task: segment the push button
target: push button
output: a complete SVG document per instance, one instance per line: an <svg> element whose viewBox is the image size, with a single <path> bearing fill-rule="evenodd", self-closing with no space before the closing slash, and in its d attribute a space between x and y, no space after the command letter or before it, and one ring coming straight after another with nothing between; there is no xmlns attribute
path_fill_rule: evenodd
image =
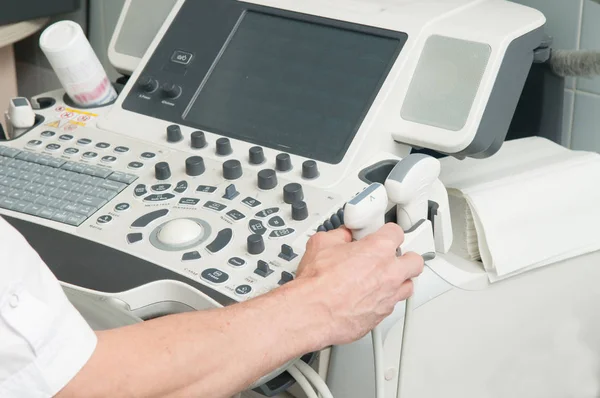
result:
<svg viewBox="0 0 600 398"><path fill-rule="evenodd" d="M284 228L286 229L276 230L271 232L269 236L271 238L275 239L287 237L295 232L295 230L291 228Z"/></svg>
<svg viewBox="0 0 600 398"><path fill-rule="evenodd" d="M247 263L241 258L237 257L233 257L228 260L228 264L231 266L238 268L243 266Z"/></svg>
<svg viewBox="0 0 600 398"><path fill-rule="evenodd" d="M291 261L298 256L294 251L292 247L284 243L281 247L281 251L279 255L279 257L287 261Z"/></svg>
<svg viewBox="0 0 600 398"><path fill-rule="evenodd" d="M190 261L197 260L201 259L201 256L199 252L197 251L191 251L193 252L184 253L182 256L182 261Z"/></svg>
<svg viewBox="0 0 600 398"><path fill-rule="evenodd" d="M208 251L214 254L218 252L227 246L231 241L233 237L233 229L227 228L220 231L214 241L212 242L206 247Z"/></svg>
<svg viewBox="0 0 600 398"><path fill-rule="evenodd" d="M137 169L141 169L144 165L142 162L134 161L133 161L128 164L128 168L135 170Z"/></svg>
<svg viewBox="0 0 600 398"><path fill-rule="evenodd" d="M188 184L187 181L179 181L174 189L174 193L175 192L179 194L183 194L188 188Z"/></svg>
<svg viewBox="0 0 600 398"><path fill-rule="evenodd" d="M252 287L248 285L240 285L235 289L235 293L240 296L245 296L252 292Z"/></svg>
<svg viewBox="0 0 600 398"><path fill-rule="evenodd" d="M171 184L156 184L151 187L152 191L157 192L162 192L166 191L171 188Z"/></svg>
<svg viewBox="0 0 600 398"><path fill-rule="evenodd" d="M211 201L209 201L205 203L204 208L205 208L219 212L223 211L227 206L220 203L215 202Z"/></svg>
<svg viewBox="0 0 600 398"><path fill-rule="evenodd" d="M181 198L179 202L180 205L191 206L195 206L201 201L198 199L194 198L190 198L184 197L186 198Z"/></svg>
<svg viewBox="0 0 600 398"><path fill-rule="evenodd" d="M226 215L234 221L238 221L244 219L246 216L242 213L237 210L234 209L234 210L229 211Z"/></svg>
<svg viewBox="0 0 600 398"><path fill-rule="evenodd" d="M188 65L191 61L193 57L193 54L184 51L178 50L177 50L172 54L171 59L172 62L184 65Z"/></svg>
<svg viewBox="0 0 600 398"><path fill-rule="evenodd" d="M205 280L211 283L216 284L220 284L224 283L229 279L229 275L226 273L220 270L213 268L209 268L201 273L201 277Z"/></svg>
<svg viewBox="0 0 600 398"><path fill-rule="evenodd" d="M256 274L260 276L265 278L274 272L273 271L269 266L268 263L260 259L257 263L257 267L254 272Z"/></svg>
<svg viewBox="0 0 600 398"><path fill-rule="evenodd" d="M99 217L98 216L97 223L100 225L104 225L110 223L113 219L113 217L109 215L104 215Z"/></svg>
<svg viewBox="0 0 600 398"><path fill-rule="evenodd" d="M119 212L123 212L128 210L130 207L131 206L127 203L120 203L115 206L115 211Z"/></svg>
<svg viewBox="0 0 600 398"><path fill-rule="evenodd" d="M278 283L279 285L283 285L293 280L294 278L294 276L290 273L286 271L283 271L281 275L281 278L279 282Z"/></svg>
<svg viewBox="0 0 600 398"><path fill-rule="evenodd" d="M251 208L255 208L261 205L262 203L256 199L249 197L247 197L241 202L245 205Z"/></svg>
<svg viewBox="0 0 600 398"><path fill-rule="evenodd" d="M165 193L163 194L154 194L150 195L145 198L144 199L145 202L160 202L169 200L174 198L176 196L170 193Z"/></svg>
<svg viewBox="0 0 600 398"><path fill-rule="evenodd" d="M267 231L266 227L264 225L261 220L251 219L249 223L249 230L255 234L264 235Z"/></svg>
<svg viewBox="0 0 600 398"><path fill-rule="evenodd" d="M257 215L254 216L261 218L265 218L269 216L278 212L280 208L274 207L273 208L269 208L261 211L255 214Z"/></svg>
<svg viewBox="0 0 600 398"><path fill-rule="evenodd" d="M217 187L213 186L211 186L201 185L197 187L196 192L207 193L214 193L217 189Z"/></svg>
<svg viewBox="0 0 600 398"><path fill-rule="evenodd" d="M136 197L140 197L146 194L147 194L147 190L146 185L142 184L140 184L136 186L134 190L134 196Z"/></svg>
<svg viewBox="0 0 600 398"><path fill-rule="evenodd" d="M140 217L132 223L131 228L143 228L147 226L154 221L160 218L165 216L169 213L169 209L162 209L144 215Z"/></svg>
<svg viewBox="0 0 600 398"><path fill-rule="evenodd" d="M129 244L133 244L138 242L142 240L143 238L143 237L142 233L131 233L127 235L127 240Z"/></svg>
<svg viewBox="0 0 600 398"><path fill-rule="evenodd" d="M281 217L277 216L275 216L268 221L269 226L277 228L286 226L284 221Z"/></svg>

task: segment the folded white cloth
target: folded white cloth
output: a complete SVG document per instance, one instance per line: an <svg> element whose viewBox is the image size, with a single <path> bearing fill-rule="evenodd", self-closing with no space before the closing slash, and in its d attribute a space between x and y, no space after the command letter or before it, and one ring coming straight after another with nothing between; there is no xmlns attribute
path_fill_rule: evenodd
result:
<svg viewBox="0 0 600 398"><path fill-rule="evenodd" d="M481 261L492 283L523 272L600 249L600 235L597 231L600 225L600 155L596 153L570 150L543 138L532 137L506 142L498 153L488 159L471 159L459 160L449 157L442 160L442 173L440 178L448 189L454 236L453 251L470 260Z"/></svg>

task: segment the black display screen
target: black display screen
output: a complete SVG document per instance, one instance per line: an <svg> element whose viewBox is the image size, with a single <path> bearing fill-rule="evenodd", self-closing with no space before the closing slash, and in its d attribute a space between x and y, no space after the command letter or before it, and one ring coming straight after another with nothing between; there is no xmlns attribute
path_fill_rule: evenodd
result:
<svg viewBox="0 0 600 398"><path fill-rule="evenodd" d="M242 15L184 115L185 120L205 130L329 163L340 162L361 124L404 43L406 38L383 35L247 10Z"/></svg>

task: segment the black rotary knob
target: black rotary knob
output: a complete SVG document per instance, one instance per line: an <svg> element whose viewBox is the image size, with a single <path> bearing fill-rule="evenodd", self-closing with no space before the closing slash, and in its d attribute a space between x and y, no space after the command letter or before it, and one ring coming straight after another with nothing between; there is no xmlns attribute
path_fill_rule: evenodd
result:
<svg viewBox="0 0 600 398"><path fill-rule="evenodd" d="M138 81L138 86L144 91L148 93L154 92L158 87L158 82L154 79L148 76L142 76Z"/></svg>
<svg viewBox="0 0 600 398"><path fill-rule="evenodd" d="M263 169L258 174L258 187L263 190L269 190L275 188L278 184L276 172L271 169Z"/></svg>
<svg viewBox="0 0 600 398"><path fill-rule="evenodd" d="M207 143L206 138L204 132L200 131L196 131L191 134L191 147L195 149L200 149L206 147Z"/></svg>
<svg viewBox="0 0 600 398"><path fill-rule="evenodd" d="M292 163L290 155L286 153L282 153L276 156L276 167L277 171L284 172L286 172L292 169Z"/></svg>
<svg viewBox="0 0 600 398"><path fill-rule="evenodd" d="M169 164L166 162L160 162L155 165L155 176L157 180L165 180L170 178L171 176L171 172Z"/></svg>
<svg viewBox="0 0 600 398"><path fill-rule="evenodd" d="M165 96L169 98L174 99L180 96L182 91L181 87L172 83L165 83L161 88Z"/></svg>
<svg viewBox="0 0 600 398"><path fill-rule="evenodd" d="M205 164L203 158L199 156L193 156L186 159L186 174L190 176L197 176L202 175L205 171Z"/></svg>
<svg viewBox="0 0 600 398"><path fill-rule="evenodd" d="M235 180L241 177L243 173L242 166L239 160L232 160L227 161L223 163L222 169L223 173L223 177L228 180Z"/></svg>
<svg viewBox="0 0 600 398"><path fill-rule="evenodd" d="M167 141L171 143L175 143L180 141L184 138L183 137L180 127L177 125L171 125L167 127Z"/></svg>
<svg viewBox="0 0 600 398"><path fill-rule="evenodd" d="M291 183L284 186L283 191L284 203L290 204L301 201L304 199L303 189L301 185L297 183Z"/></svg>
<svg viewBox="0 0 600 398"><path fill-rule="evenodd" d="M292 203L292 216L293 220L298 221L302 221L309 217L307 205L304 201L299 201L297 202Z"/></svg>
<svg viewBox="0 0 600 398"><path fill-rule="evenodd" d="M248 253L252 254L253 255L257 255L263 253L265 249L265 246L264 241L262 235L254 234L248 236L247 241L247 247Z"/></svg>
<svg viewBox="0 0 600 398"><path fill-rule="evenodd" d="M308 160L303 163L302 168L302 177L306 179L313 179L318 177L320 173L319 172L317 163L313 160Z"/></svg>
<svg viewBox="0 0 600 398"><path fill-rule="evenodd" d="M216 142L216 151L217 155L224 156L230 155L233 151L230 140L227 138L219 138Z"/></svg>
<svg viewBox="0 0 600 398"><path fill-rule="evenodd" d="M254 146L249 149L249 160L250 164L257 165L264 163L265 159L263 148L259 146Z"/></svg>

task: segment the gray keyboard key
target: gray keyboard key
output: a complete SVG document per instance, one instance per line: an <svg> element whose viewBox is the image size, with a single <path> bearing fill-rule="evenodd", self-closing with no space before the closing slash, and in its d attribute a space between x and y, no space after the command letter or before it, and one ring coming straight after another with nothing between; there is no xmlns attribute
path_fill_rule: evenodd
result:
<svg viewBox="0 0 600 398"><path fill-rule="evenodd" d="M117 193L115 192L100 188L93 188L86 193L86 195L92 196L108 200L112 199Z"/></svg>
<svg viewBox="0 0 600 398"><path fill-rule="evenodd" d="M99 208L105 205L107 202L106 200L87 195L83 195L77 199L78 203L81 204L88 206Z"/></svg>
<svg viewBox="0 0 600 398"><path fill-rule="evenodd" d="M37 216L48 219L51 219L54 214L56 211L52 209L44 207L43 207L41 211L39 212L38 212Z"/></svg>
<svg viewBox="0 0 600 398"><path fill-rule="evenodd" d="M9 187L1 186L0 187L0 197L7 197L9 194L11 190Z"/></svg>
<svg viewBox="0 0 600 398"><path fill-rule="evenodd" d="M23 210L24 213L36 216L44 209L42 206L36 204L30 203L29 203L27 207Z"/></svg>
<svg viewBox="0 0 600 398"><path fill-rule="evenodd" d="M57 178L67 181L70 181L71 179L75 174L75 173L67 171L61 170L60 169L58 175L57 173Z"/></svg>
<svg viewBox="0 0 600 398"><path fill-rule="evenodd" d="M65 221L65 223L66 223L73 226L78 226L86 220L86 217L81 215L75 214L70 214Z"/></svg>
<svg viewBox="0 0 600 398"><path fill-rule="evenodd" d="M88 166L83 170L83 174L90 175L90 176L94 176L96 172L96 167L92 166Z"/></svg>
<svg viewBox="0 0 600 398"><path fill-rule="evenodd" d="M53 168L47 167L45 167L44 171L44 175L53 178L51 179L55 179L59 177L58 176L61 170Z"/></svg>
<svg viewBox="0 0 600 398"><path fill-rule="evenodd" d="M18 155L21 151L17 149L5 147L5 148L2 153L2 155L8 157L13 158Z"/></svg>
<svg viewBox="0 0 600 398"><path fill-rule="evenodd" d="M64 210L73 213L81 215L88 217L92 215L97 209L94 208L90 206L88 206L77 204L72 204L72 203L64 207Z"/></svg>
<svg viewBox="0 0 600 398"><path fill-rule="evenodd" d="M109 177L108 175L108 179L111 180L123 183L130 184L134 182L138 177L136 176L137 175L120 172L113 172Z"/></svg>
<svg viewBox="0 0 600 398"><path fill-rule="evenodd" d="M30 205L30 203L22 201L17 201L17 203L13 206L11 210L18 212L24 213L26 208Z"/></svg>
<svg viewBox="0 0 600 398"><path fill-rule="evenodd" d="M61 167L61 169L69 171L73 171L73 167L77 164L75 162L71 162L67 161Z"/></svg>
<svg viewBox="0 0 600 398"><path fill-rule="evenodd" d="M86 168L88 166L80 164L77 164L73 166L72 171L78 173L82 174Z"/></svg>
<svg viewBox="0 0 600 398"><path fill-rule="evenodd" d="M46 180L45 180L43 184L47 187L55 188L59 188L57 187L63 182L59 179L55 178L50 178Z"/></svg>
<svg viewBox="0 0 600 398"><path fill-rule="evenodd" d="M74 191L76 187L80 186L79 185L72 182L67 181L63 181L58 187L60 189L62 189L68 191Z"/></svg>
<svg viewBox="0 0 600 398"><path fill-rule="evenodd" d="M63 199L67 197L70 193L70 192L63 189L56 188L51 194L51 197L59 199Z"/></svg>
<svg viewBox="0 0 600 398"><path fill-rule="evenodd" d="M64 210L71 213L75 213L77 209L78 205L79 207L80 205L72 203L68 203L63 209Z"/></svg>
<svg viewBox="0 0 600 398"><path fill-rule="evenodd" d="M42 196L44 196L50 198L52 193L56 188L48 186L44 186L38 190L37 193Z"/></svg>
<svg viewBox="0 0 600 398"><path fill-rule="evenodd" d="M0 207L10 210L11 210L15 207L18 202L18 200L10 198L2 198L4 199L0 199Z"/></svg>
<svg viewBox="0 0 600 398"><path fill-rule="evenodd" d="M0 185L8 187L12 186L12 184L18 179L10 177L6 177L4 178L0 178Z"/></svg>
<svg viewBox="0 0 600 398"><path fill-rule="evenodd" d="M62 166L66 161L58 158L55 158L49 162L49 166L58 168Z"/></svg>
<svg viewBox="0 0 600 398"><path fill-rule="evenodd" d="M26 202L33 203L37 203L37 201L41 196L41 195L25 192L25 194L22 200Z"/></svg>
<svg viewBox="0 0 600 398"><path fill-rule="evenodd" d="M58 211L57 211L53 214L51 219L55 221L65 223L67 219L71 214L65 211L60 210Z"/></svg>
<svg viewBox="0 0 600 398"><path fill-rule="evenodd" d="M92 187L92 186L80 184L75 184L72 190L71 191L72 193L76 193L81 195L85 194L89 191L95 188Z"/></svg>
<svg viewBox="0 0 600 398"><path fill-rule="evenodd" d="M39 159L43 156L36 153L28 153L24 159L31 163L37 164L39 163Z"/></svg>
<svg viewBox="0 0 600 398"><path fill-rule="evenodd" d="M9 174L8 172L8 177L16 179L18 179L22 173L21 171L14 169L10 169Z"/></svg>
<svg viewBox="0 0 600 398"><path fill-rule="evenodd" d="M32 164L32 169L31 167L30 172L41 175L45 174L46 166L44 166L36 164Z"/></svg>
<svg viewBox="0 0 600 398"><path fill-rule="evenodd" d="M76 173L74 173L70 181L77 184L84 184L84 183L88 178L88 176Z"/></svg>
<svg viewBox="0 0 600 398"><path fill-rule="evenodd" d="M24 161L18 159L14 159L8 163L7 166L12 168L19 169L25 164L28 163Z"/></svg>
<svg viewBox="0 0 600 398"><path fill-rule="evenodd" d="M41 177L37 174L32 173L30 172L26 171L22 173L19 178L24 181L30 182L38 180Z"/></svg>
<svg viewBox="0 0 600 398"><path fill-rule="evenodd" d="M32 154L33 156L34 154L27 152L21 152L16 156L16 160L17 159L25 161L29 161L29 160Z"/></svg>
<svg viewBox="0 0 600 398"><path fill-rule="evenodd" d="M46 166L50 165L49 164L53 159L53 157L46 155L40 155L35 159L35 163Z"/></svg>
<svg viewBox="0 0 600 398"><path fill-rule="evenodd" d="M66 200L56 199L52 202L51 206L52 208L61 210L69 204L73 202L72 200Z"/></svg>
<svg viewBox="0 0 600 398"><path fill-rule="evenodd" d="M99 177L104 179L108 177L112 172L112 170L107 169L100 167L96 167L96 170L94 176Z"/></svg>
<svg viewBox="0 0 600 398"><path fill-rule="evenodd" d="M52 204L57 200L46 196L40 195L38 199L36 200L36 204L39 204L43 206L44 207L52 207Z"/></svg>
<svg viewBox="0 0 600 398"><path fill-rule="evenodd" d="M21 200L25 197L26 193L24 191L16 190L12 190L9 195L9 198L20 200Z"/></svg>
<svg viewBox="0 0 600 398"><path fill-rule="evenodd" d="M18 190L24 191L26 186L29 185L29 181L17 180L11 185L11 188Z"/></svg>
<svg viewBox="0 0 600 398"><path fill-rule="evenodd" d="M84 184L89 185L93 187L97 187L98 186L104 182L104 179L96 177L89 176L84 182Z"/></svg>
<svg viewBox="0 0 600 398"><path fill-rule="evenodd" d="M114 181L106 180L97 186L100 188L107 189L107 190L119 192L126 188L127 186L126 184Z"/></svg>
<svg viewBox="0 0 600 398"><path fill-rule="evenodd" d="M31 183L24 189L27 191L32 193L39 194L38 192L42 187L43 189L44 185L34 182L32 183Z"/></svg>

